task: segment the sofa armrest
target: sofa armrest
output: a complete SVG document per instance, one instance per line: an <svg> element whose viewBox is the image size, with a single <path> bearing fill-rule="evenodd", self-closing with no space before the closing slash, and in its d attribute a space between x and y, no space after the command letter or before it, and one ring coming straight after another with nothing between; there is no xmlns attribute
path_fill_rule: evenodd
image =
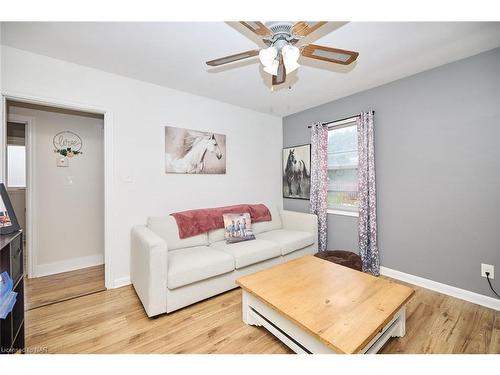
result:
<svg viewBox="0 0 500 375"><path fill-rule="evenodd" d="M303 231L309 232L314 234L315 238L315 246L317 252L318 246L318 228L317 215L313 214L286 210L281 210L281 216L284 230L285 229Z"/></svg>
<svg viewBox="0 0 500 375"><path fill-rule="evenodd" d="M145 226L136 226L132 228L131 237L131 281L149 317L157 315L166 312L167 276L167 261L168 263L167 244L163 239Z"/></svg>

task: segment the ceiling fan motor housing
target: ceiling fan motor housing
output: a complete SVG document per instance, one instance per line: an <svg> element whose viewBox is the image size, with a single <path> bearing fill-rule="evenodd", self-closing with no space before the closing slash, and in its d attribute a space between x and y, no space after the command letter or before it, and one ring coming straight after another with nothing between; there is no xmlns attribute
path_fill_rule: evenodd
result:
<svg viewBox="0 0 500 375"><path fill-rule="evenodd" d="M295 44L298 40L293 36L292 32L293 22L266 22L266 26L272 31L272 35L268 37L264 38L264 42L269 42L265 44L274 45L279 51L284 45L291 44Z"/></svg>

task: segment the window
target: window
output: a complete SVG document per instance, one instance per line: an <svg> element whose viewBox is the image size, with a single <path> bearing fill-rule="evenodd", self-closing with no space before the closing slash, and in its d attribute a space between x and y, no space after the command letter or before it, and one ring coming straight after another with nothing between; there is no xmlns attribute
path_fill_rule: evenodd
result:
<svg viewBox="0 0 500 375"><path fill-rule="evenodd" d="M354 118L348 122L341 125L334 126L329 130L328 145L328 207L330 210L341 211L345 214L357 215L358 207L358 162L357 139L357 126Z"/></svg>
<svg viewBox="0 0 500 375"><path fill-rule="evenodd" d="M24 145L7 145L7 159L8 163L7 170L7 179L8 187L15 187L19 188L22 187L26 187L26 149Z"/></svg>

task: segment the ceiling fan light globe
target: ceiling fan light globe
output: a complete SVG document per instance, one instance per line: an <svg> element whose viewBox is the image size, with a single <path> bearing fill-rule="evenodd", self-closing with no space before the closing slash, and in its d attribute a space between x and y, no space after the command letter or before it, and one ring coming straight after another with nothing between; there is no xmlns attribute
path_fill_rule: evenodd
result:
<svg viewBox="0 0 500 375"><path fill-rule="evenodd" d="M300 56L300 49L295 46L289 45L285 45L282 49L282 53L284 61L285 64L289 63L290 64L293 62L297 62Z"/></svg>
<svg viewBox="0 0 500 375"><path fill-rule="evenodd" d="M293 62L284 62L285 67L286 71L287 75L288 74L294 71L300 67L300 63L299 65L296 61L291 61Z"/></svg>
<svg viewBox="0 0 500 375"><path fill-rule="evenodd" d="M272 46L268 47L259 51L259 58L262 64L262 65L266 67L271 65L275 59L277 55L278 52L276 48Z"/></svg>
<svg viewBox="0 0 500 375"><path fill-rule="evenodd" d="M300 58L300 52L299 48L296 47L291 45L287 45L282 48L282 52L283 60L287 74L288 72L289 74L301 66L297 63L299 56Z"/></svg>
<svg viewBox="0 0 500 375"><path fill-rule="evenodd" d="M272 60L274 61L270 64L271 65L265 66L263 70L269 74L273 75L277 75L279 64L280 63L276 60Z"/></svg>

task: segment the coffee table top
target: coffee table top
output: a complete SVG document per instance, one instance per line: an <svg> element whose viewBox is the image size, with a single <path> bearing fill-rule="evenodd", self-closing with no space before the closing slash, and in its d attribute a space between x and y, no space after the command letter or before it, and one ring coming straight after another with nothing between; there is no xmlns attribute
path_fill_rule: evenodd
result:
<svg viewBox="0 0 500 375"><path fill-rule="evenodd" d="M413 294L414 290L406 286L338 265L313 256L305 256L288 262L238 279L237 284L272 308L292 321L335 351L341 353L357 353L367 345L394 316Z"/></svg>

